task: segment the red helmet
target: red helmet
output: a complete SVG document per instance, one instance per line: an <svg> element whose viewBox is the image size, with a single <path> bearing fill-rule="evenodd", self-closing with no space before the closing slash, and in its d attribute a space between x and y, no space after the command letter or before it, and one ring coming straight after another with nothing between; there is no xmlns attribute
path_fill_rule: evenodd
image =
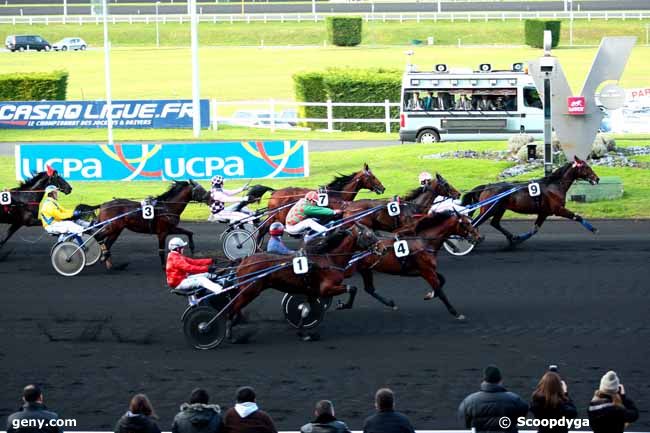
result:
<svg viewBox="0 0 650 433"><path fill-rule="evenodd" d="M283 234L284 230L284 226L281 222L275 221L277 222L272 223L269 229L269 232L271 236L280 236Z"/></svg>
<svg viewBox="0 0 650 433"><path fill-rule="evenodd" d="M317 203L318 199L318 195L317 192L313 191L311 191L307 193L304 198L308 201L315 203Z"/></svg>

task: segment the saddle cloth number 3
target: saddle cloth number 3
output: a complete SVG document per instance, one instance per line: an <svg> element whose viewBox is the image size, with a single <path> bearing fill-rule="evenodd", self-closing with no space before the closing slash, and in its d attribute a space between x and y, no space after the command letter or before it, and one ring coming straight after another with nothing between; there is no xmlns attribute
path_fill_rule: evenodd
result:
<svg viewBox="0 0 650 433"><path fill-rule="evenodd" d="M534 182L529 184L528 185L528 191L530 196L532 197L536 197L540 195L541 194L541 190L539 184L540 183Z"/></svg>
<svg viewBox="0 0 650 433"><path fill-rule="evenodd" d="M142 207L142 217L145 219L153 219L154 217L154 206L150 204L144 204Z"/></svg>

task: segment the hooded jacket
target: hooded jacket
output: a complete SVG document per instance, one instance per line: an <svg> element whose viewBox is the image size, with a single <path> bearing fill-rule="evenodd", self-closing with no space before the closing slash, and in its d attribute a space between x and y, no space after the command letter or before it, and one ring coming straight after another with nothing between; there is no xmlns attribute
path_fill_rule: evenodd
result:
<svg viewBox="0 0 650 433"><path fill-rule="evenodd" d="M62 429L58 427L54 427L44 426L44 428L40 430L36 427L26 427L14 428L13 423L20 420L36 420L46 423L50 421L59 419L58 415L54 412L48 411L45 405L41 403L34 402L32 403L26 403L22 406L21 410L10 415L7 419L7 424L6 429L7 433L63 433Z"/></svg>
<svg viewBox="0 0 650 433"><path fill-rule="evenodd" d="M333 416L329 414L324 414L319 416L312 422L301 427L300 432L303 433L350 433L350 430L344 422L338 420Z"/></svg>
<svg viewBox="0 0 650 433"><path fill-rule="evenodd" d="M237 403L234 408L230 408L225 414L222 421L222 433L277 433L277 430L270 416L257 408L259 407L253 402Z"/></svg>
<svg viewBox="0 0 650 433"><path fill-rule="evenodd" d="M621 395L623 407L615 405L612 399L609 395L604 394L594 397L589 405L588 412L589 424L594 433L623 433L626 423L630 423L636 421L639 416L638 410L634 402L624 395Z"/></svg>
<svg viewBox="0 0 650 433"><path fill-rule="evenodd" d="M115 433L161 433L160 429L152 417L140 414L133 414L132 412L128 411L125 415L120 418L115 427Z"/></svg>
<svg viewBox="0 0 650 433"><path fill-rule="evenodd" d="M568 396L566 400L561 402L557 407L551 408L545 406L545 400L541 398L532 398L530 405L530 412L538 419L562 419L560 418L575 419L577 416L577 410L572 400ZM565 426L552 428L539 426L538 433L568 433L568 427Z"/></svg>
<svg viewBox="0 0 650 433"><path fill-rule="evenodd" d="M180 407L180 411L174 418L172 426L172 433L217 433L220 431L221 419L221 410L218 405L194 404L185 403Z"/></svg>
<svg viewBox="0 0 650 433"><path fill-rule="evenodd" d="M517 417L526 417L528 410L528 404L524 401L516 394L508 391L502 385L485 382L483 382L479 391L466 397L460 405L458 411L458 417L463 420L463 426L468 429L475 428L477 433L500 432L514 433L518 431L517 426ZM510 420L510 427L506 429L499 427L499 419L507 416Z"/></svg>

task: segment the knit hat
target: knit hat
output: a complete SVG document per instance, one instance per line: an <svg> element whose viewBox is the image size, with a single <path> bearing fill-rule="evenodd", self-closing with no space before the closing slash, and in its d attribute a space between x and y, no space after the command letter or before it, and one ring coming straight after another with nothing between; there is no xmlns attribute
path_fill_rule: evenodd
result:
<svg viewBox="0 0 650 433"><path fill-rule="evenodd" d="M500 370L494 365L489 365L484 369L483 376L484 381L490 383L495 384L501 382L502 378Z"/></svg>
<svg viewBox="0 0 650 433"><path fill-rule="evenodd" d="M620 382L619 378L614 371L609 371L601 378L599 390L602 392L610 394L614 394L619 391Z"/></svg>

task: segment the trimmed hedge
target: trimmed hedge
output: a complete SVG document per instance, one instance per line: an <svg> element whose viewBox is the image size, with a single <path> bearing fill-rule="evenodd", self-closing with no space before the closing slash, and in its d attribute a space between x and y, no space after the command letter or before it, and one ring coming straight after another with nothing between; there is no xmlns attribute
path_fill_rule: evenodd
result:
<svg viewBox="0 0 650 433"><path fill-rule="evenodd" d="M363 21L361 17L349 17L331 16L326 19L328 39L329 43L338 46L355 46L360 44L362 40L362 25Z"/></svg>
<svg viewBox="0 0 650 433"><path fill-rule="evenodd" d="M373 69L331 68L321 72L308 72L294 75L295 92L296 100L302 102L326 102L328 98L335 102L377 102L382 103L387 99L392 102L400 102L402 72L398 70ZM385 115L385 107L333 107L333 118L383 119ZM348 131L358 131L385 132L385 125L381 123L335 123L333 128ZM326 107L305 107L301 112L306 117L313 117L326 118ZM307 122L306 126L313 128L322 129L326 127L326 123L315 123ZM391 107L391 119L399 116L399 107ZM399 130L398 124L392 124L391 129L395 131Z"/></svg>
<svg viewBox="0 0 650 433"><path fill-rule="evenodd" d="M0 75L0 101L28 101L51 100L65 100L67 91L68 73L65 71L54 71L47 73L20 73L4 74Z"/></svg>
<svg viewBox="0 0 650 433"><path fill-rule="evenodd" d="M525 43L534 48L543 48L544 31L549 29L552 33L552 49L558 46L560 41L561 21L557 20L539 20L527 19L525 22Z"/></svg>

